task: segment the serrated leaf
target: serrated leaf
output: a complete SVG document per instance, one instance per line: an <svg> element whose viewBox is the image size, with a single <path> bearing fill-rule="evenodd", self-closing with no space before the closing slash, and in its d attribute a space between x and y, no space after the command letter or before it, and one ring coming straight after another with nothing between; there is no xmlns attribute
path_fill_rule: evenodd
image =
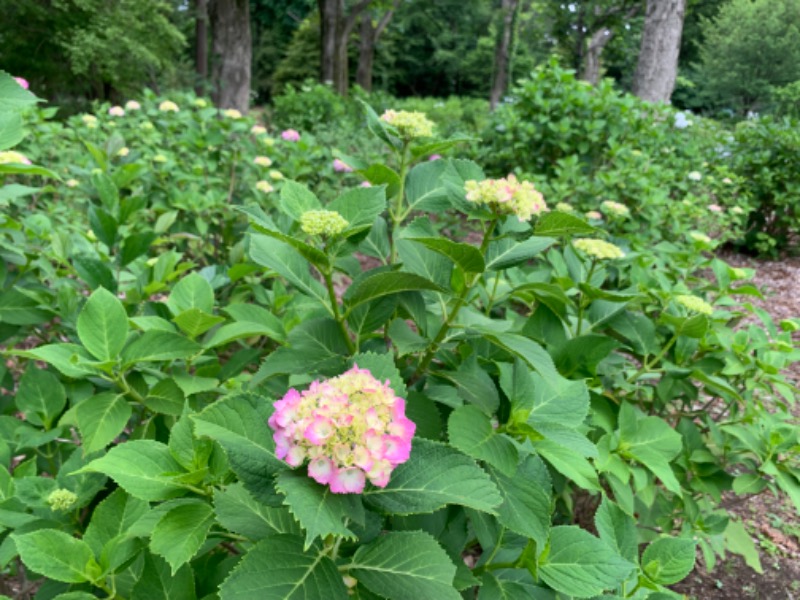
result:
<svg viewBox="0 0 800 600"><path fill-rule="evenodd" d="M224 527L233 532L244 536L253 541L258 541L271 535L283 533L301 535L301 530L287 508L279 508L267 506L257 501L244 487L241 483L236 483L222 490L217 489L214 493L214 504L217 521Z"/></svg>
<svg viewBox="0 0 800 600"><path fill-rule="evenodd" d="M447 600L460 600L461 596L453 587L456 568L444 550L429 534L421 532L390 532L383 535L373 542L358 549L349 566L354 577L371 591L392 600L417 600L424 598Z"/></svg>
<svg viewBox="0 0 800 600"><path fill-rule="evenodd" d="M311 276L308 261L303 258L286 242L261 234L250 235L249 253L252 260L257 264L267 267L286 279L290 283L305 294L318 300L325 305L328 301L326 288L318 281Z"/></svg>
<svg viewBox="0 0 800 600"><path fill-rule="evenodd" d="M178 333L160 330L148 330L126 347L123 353L123 362L127 366L142 362L167 361L185 359L201 352L202 348L199 344Z"/></svg>
<svg viewBox="0 0 800 600"><path fill-rule="evenodd" d="M194 503L177 506L168 511L157 523L151 536L150 545L152 552L163 557L170 564L172 575L176 573L179 568L193 558L202 545L214 520L214 512L208 504L199 501Z"/></svg>
<svg viewBox="0 0 800 600"><path fill-rule="evenodd" d="M681 487L673 472L669 462L679 454L682 448L682 437L669 424L659 417L655 416L640 416L630 404L625 402L620 410L619 451L624 457L632 458L641 463L654 473L663 483L667 489L677 494L681 495Z"/></svg>
<svg viewBox="0 0 800 600"><path fill-rule="evenodd" d="M77 472L81 473L86 471L103 473L113 479L132 496L151 502L165 500L182 495L186 490L173 481L170 474L181 472L180 466L171 455L166 445L152 440L133 440L113 448L104 456L91 462Z"/></svg>
<svg viewBox="0 0 800 600"><path fill-rule="evenodd" d="M538 424L555 424L570 428L577 428L583 423L589 410L589 394L585 381L571 381L564 378L558 378L546 379L537 373L531 373L534 388L533 405L527 421L532 427L536 428Z"/></svg>
<svg viewBox="0 0 800 600"><path fill-rule="evenodd" d="M599 483L596 470L588 460L579 452L572 448L568 448L548 439L540 439L532 443L537 452L565 477L584 489L598 491L602 490Z"/></svg>
<svg viewBox="0 0 800 600"><path fill-rule="evenodd" d="M92 517L83 538L96 556L100 556L105 545L116 537L126 533L132 525L149 511L149 506L147 502L129 495L123 490L118 488L98 504L92 513Z"/></svg>
<svg viewBox="0 0 800 600"><path fill-rule="evenodd" d="M42 101L31 92L23 87L12 77L4 71L0 71L0 108L4 112L8 111L10 112L34 105L38 102Z"/></svg>
<svg viewBox="0 0 800 600"><path fill-rule="evenodd" d="M284 502L306 532L304 550L308 549L316 538L324 539L327 535L355 538L355 534L342 523L345 518L354 518L360 511L363 521L363 509L360 496L352 494L333 494L329 487L318 484L305 473L285 470L276 477L276 489L287 497Z"/></svg>
<svg viewBox="0 0 800 600"><path fill-rule="evenodd" d="M550 529L552 506L550 477L544 464L538 457L529 456L521 462L513 475L508 476L490 467L490 472L500 492L503 502L497 510L499 522L513 532L535 540L540 548L544 547Z"/></svg>
<svg viewBox="0 0 800 600"><path fill-rule="evenodd" d="M100 568L95 561L91 550L85 541L77 539L61 531L50 529L42 529L31 533L12 535L16 548L22 560L29 569L50 579L70 583L80 583L94 580L100 573Z"/></svg>
<svg viewBox="0 0 800 600"><path fill-rule="evenodd" d="M77 425L81 433L83 450L86 455L104 448L114 440L123 430L132 414L132 408L122 395L111 392L105 392L85 400L76 406L75 411Z"/></svg>
<svg viewBox="0 0 800 600"><path fill-rule="evenodd" d="M172 313L176 316L189 309L196 308L206 313L212 313L214 305L214 293L211 284L201 275L197 273L191 273L179 281L173 289L167 301L167 305Z"/></svg>
<svg viewBox="0 0 800 600"><path fill-rule="evenodd" d="M685 538L664 537L656 540L649 544L642 555L641 562L645 574L654 582L661 585L671 585L677 583L686 577L694 569L696 554L696 545L693 540Z"/></svg>
<svg viewBox="0 0 800 600"><path fill-rule="evenodd" d="M285 180L281 189L279 206L281 210L295 220L299 222L303 213L312 210L319 210L323 208L317 197L311 192L307 186L292 180Z"/></svg>
<svg viewBox="0 0 800 600"><path fill-rule="evenodd" d="M372 352L366 352L353 356L353 363L360 368L369 370L376 379L382 383L388 380L391 388L398 397L403 398L407 398L407 389L404 381L397 367L391 354L380 354Z"/></svg>
<svg viewBox="0 0 800 600"><path fill-rule="evenodd" d="M594 521L599 537L624 558L632 562L636 562L638 558L638 537L635 520L622 510L617 504L604 497L594 517Z"/></svg>
<svg viewBox="0 0 800 600"><path fill-rule="evenodd" d="M758 548L742 522L737 520L730 520L724 533L726 544L726 549L743 557L747 565L760 574L763 574L763 568L761 564Z"/></svg>
<svg viewBox="0 0 800 600"><path fill-rule="evenodd" d="M344 295L344 299L350 310L356 306L374 299L402 292L428 290L441 292L445 291L433 282L421 276L412 273L400 272L382 272L364 278L350 287Z"/></svg>
<svg viewBox="0 0 800 600"><path fill-rule="evenodd" d="M415 437L412 443L412 451L409 460L395 469L386 488L369 488L363 495L368 502L389 513L402 514L416 514L432 512L448 504L457 504L496 515L496 508L502 500L496 487L487 474L469 457L445 445Z"/></svg>
<svg viewBox="0 0 800 600"><path fill-rule="evenodd" d="M443 238L429 238L409 237L408 240L422 245L446 257L465 272L470 273L481 273L487 268L483 257L479 249L469 244L456 242Z"/></svg>
<svg viewBox="0 0 800 600"><path fill-rule="evenodd" d="M556 242L555 238L534 236L520 242L506 238L490 244L487 253L487 260L486 269L498 271L512 267L528 261L537 256Z"/></svg>
<svg viewBox="0 0 800 600"><path fill-rule="evenodd" d="M5 323L13 325L32 325L44 322L49 320L51 316L49 312L39 307L40 303L36 300L26 295L15 288L11 288L0 292L0 323Z"/></svg>
<svg viewBox="0 0 800 600"><path fill-rule="evenodd" d="M129 329L127 314L121 302L110 292L103 288L97 288L89 298L80 313L77 320L77 333L84 347L99 361L111 361L116 360L125 343Z"/></svg>
<svg viewBox="0 0 800 600"><path fill-rule="evenodd" d="M20 379L19 386L15 399L16 408L24 413L27 421L35 425L43 425L45 429L49 429L55 418L59 415L66 405L66 393L63 385L52 373L36 368L31 364Z"/></svg>
<svg viewBox="0 0 800 600"><path fill-rule="evenodd" d="M615 588L627 578L636 566L614 553L602 540L575 526L558 526L551 530L549 551L539 564L539 573L543 581L559 592L579 598L589 598L600 594L606 590Z"/></svg>
<svg viewBox="0 0 800 600"><path fill-rule="evenodd" d="M345 600L349 597L341 576L335 564L318 545L305 552L302 538L291 535L276 535L263 540L250 549L219 589L220 600L319 600Z"/></svg>
<svg viewBox="0 0 800 600"><path fill-rule="evenodd" d="M589 235L595 232L596 229L577 216L555 211L547 213L539 217L534 228L536 235L553 237L577 235Z"/></svg>
<svg viewBox="0 0 800 600"><path fill-rule="evenodd" d="M190 337L194 338L204 333L216 325L225 321L224 317L217 316L207 313L200 309L195 307L184 311L174 317L174 321L182 331Z"/></svg>
<svg viewBox="0 0 800 600"><path fill-rule="evenodd" d="M448 422L448 433L450 444L473 458L484 461L493 466L506 475L511 475L517 470L518 458L518 452L514 443L508 438L501 434L496 433L488 416L475 406L464 406L452 412Z"/></svg>
<svg viewBox="0 0 800 600"><path fill-rule="evenodd" d="M348 221L348 225L342 234L346 238L371 228L377 217L381 215L386 207L386 189L380 185L367 188L355 188L346 191L327 206L326 209L338 212Z"/></svg>
<svg viewBox="0 0 800 600"><path fill-rule="evenodd" d="M144 568L141 574L136 580L131 593L131 600L196 600L195 589L195 583L192 568L188 565L184 565L176 573L172 572L168 564L160 557L147 553L145 553Z"/></svg>
<svg viewBox="0 0 800 600"><path fill-rule="evenodd" d="M178 416L182 414L185 401L185 397L183 392L174 379L168 378L156 383L149 391L144 401L145 405L152 411L174 416Z"/></svg>

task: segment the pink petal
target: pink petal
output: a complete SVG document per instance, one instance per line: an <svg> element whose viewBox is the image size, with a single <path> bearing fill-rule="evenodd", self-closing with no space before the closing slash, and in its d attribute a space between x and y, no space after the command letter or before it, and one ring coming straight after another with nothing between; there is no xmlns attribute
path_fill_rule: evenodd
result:
<svg viewBox="0 0 800 600"><path fill-rule="evenodd" d="M333 425L329 419L320 417L316 417L308 427L304 430L304 437L314 445L321 445L333 434L334 430Z"/></svg>
<svg viewBox="0 0 800 600"><path fill-rule="evenodd" d="M384 458L394 465L407 461L410 455L411 447L411 441L395 436L384 436L385 449Z"/></svg>
<svg viewBox="0 0 800 600"><path fill-rule="evenodd" d="M330 488L332 493L362 493L366 480L365 473L360 469L353 467L338 470L334 473L330 481Z"/></svg>
<svg viewBox="0 0 800 600"><path fill-rule="evenodd" d="M410 441L413 437L416 429L415 423L409 419L405 418L396 418L387 428L388 433L399 438Z"/></svg>
<svg viewBox="0 0 800 600"><path fill-rule="evenodd" d="M302 464L306 456L306 450L300 446L296 445L290 448L286 456L285 460L291 467L296 467Z"/></svg>
<svg viewBox="0 0 800 600"><path fill-rule="evenodd" d="M331 460L325 457L320 457L311 461L308 466L308 473L310 477L319 483L324 485L329 483L335 470L335 466Z"/></svg>

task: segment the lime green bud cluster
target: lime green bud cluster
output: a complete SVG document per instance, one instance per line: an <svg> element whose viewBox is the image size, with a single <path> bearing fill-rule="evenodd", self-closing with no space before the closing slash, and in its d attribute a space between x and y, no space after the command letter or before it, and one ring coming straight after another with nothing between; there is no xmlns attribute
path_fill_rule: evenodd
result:
<svg viewBox="0 0 800 600"><path fill-rule="evenodd" d="M560 212L567 213L573 213L575 210L571 205L565 202L560 202L556 204L555 209Z"/></svg>
<svg viewBox="0 0 800 600"><path fill-rule="evenodd" d="M624 253L619 247L606 241L592 238L583 238L573 242L574 246L585 254L598 259L614 259L623 257Z"/></svg>
<svg viewBox="0 0 800 600"><path fill-rule="evenodd" d="M681 305L691 311L707 315L713 315L713 307L706 301L694 295L680 295L676 297L676 301Z"/></svg>
<svg viewBox="0 0 800 600"><path fill-rule="evenodd" d="M516 215L520 222L529 221L533 215L537 215L548 210L542 194L535 189L532 183L524 181L518 181L514 175L510 175L505 179L489 179L479 182L475 180L465 181L466 199L470 202L487 205L501 214Z"/></svg>
<svg viewBox="0 0 800 600"><path fill-rule="evenodd" d="M406 139L432 137L434 124L421 112L386 110L380 118L384 122L394 127L397 131L401 138Z"/></svg>
<svg viewBox="0 0 800 600"><path fill-rule="evenodd" d="M601 209L605 212L614 216L621 217L627 217L630 213L628 207L621 203L613 201L608 200L601 203Z"/></svg>
<svg viewBox="0 0 800 600"><path fill-rule="evenodd" d="M57 489L50 493L46 500L47 503L53 511L60 511L65 512L71 509L76 503L78 499L77 495L72 491L65 489Z"/></svg>
<svg viewBox="0 0 800 600"><path fill-rule="evenodd" d="M311 210L302 214L300 222L302 231L310 235L321 235L330 237L338 234L346 229L349 223L342 215L335 211L321 210Z"/></svg>
<svg viewBox="0 0 800 600"><path fill-rule="evenodd" d="M705 244L712 244L712 239L708 236L702 233L698 232L689 232L689 237L693 240Z"/></svg>

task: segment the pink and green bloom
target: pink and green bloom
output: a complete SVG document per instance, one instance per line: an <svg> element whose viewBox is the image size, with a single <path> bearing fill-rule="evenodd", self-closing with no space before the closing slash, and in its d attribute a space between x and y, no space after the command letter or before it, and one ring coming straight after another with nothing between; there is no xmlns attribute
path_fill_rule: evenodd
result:
<svg viewBox="0 0 800 600"><path fill-rule="evenodd" d="M506 178L500 179L489 179L481 181L471 180L465 182L466 199L471 203L487 205L499 214L516 215L520 222L529 221L533 215L538 215L548 209L541 193L537 191L532 183L525 181L518 181L514 175L510 175Z"/></svg>
<svg viewBox="0 0 800 600"><path fill-rule="evenodd" d="M23 78L19 77L14 77L14 79L23 89L28 90L29 88L29 82Z"/></svg>
<svg viewBox="0 0 800 600"><path fill-rule="evenodd" d="M274 431L273 438L276 444L276 455L292 467L298 467L308 460L307 470L310 477L322 485L327 485L333 493L362 493L367 480L377 487L386 487L394 467L408 460L416 426L405 414L405 400L396 396L388 381L381 383L366 369L359 369L357 365L337 377L323 381L314 381L307 390L300 392L291 388L283 398L274 403L275 411L268 422Z"/></svg>
<svg viewBox="0 0 800 600"><path fill-rule="evenodd" d="M339 172L352 172L353 168L348 165L339 158L334 159L332 164L334 171Z"/></svg>
<svg viewBox="0 0 800 600"><path fill-rule="evenodd" d="M300 140L300 136L299 132L293 129L287 129L280 134L283 140L291 142L296 142Z"/></svg>

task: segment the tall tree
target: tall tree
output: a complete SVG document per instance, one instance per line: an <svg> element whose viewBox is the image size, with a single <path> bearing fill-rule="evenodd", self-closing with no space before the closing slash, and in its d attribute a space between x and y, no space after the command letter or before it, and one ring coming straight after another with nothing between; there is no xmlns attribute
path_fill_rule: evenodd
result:
<svg viewBox="0 0 800 600"><path fill-rule="evenodd" d="M250 25L249 0L214 0L209 7L213 32L213 66L214 100L218 107L225 108L233 108L245 113L249 109L251 76L252 44Z"/></svg>
<svg viewBox="0 0 800 600"><path fill-rule="evenodd" d="M633 93L648 102L669 102L676 81L686 0L647 0L647 6L639 56L633 84Z"/></svg>
<svg viewBox="0 0 800 600"><path fill-rule="evenodd" d="M640 4L636 3L631 6L629 2L623 1L618 4L608 7L602 12L596 9L597 13L594 25L595 29L588 38L583 59L581 74L581 79L590 83L595 86L599 83L603 71L602 58L603 51L612 39L622 23L626 23L636 15L640 8ZM619 17L624 14L621 23Z"/></svg>
<svg viewBox="0 0 800 600"><path fill-rule="evenodd" d="M376 19L370 10L362 13L360 21L359 38L359 54L356 78L356 83L367 91L372 91L373 71L376 47L379 38L390 22L400 4L401 0L393 0L392 4Z"/></svg>
<svg viewBox="0 0 800 600"><path fill-rule="evenodd" d="M195 70L196 76L195 91L197 95L201 95L207 92L206 88L208 77L208 0L195 0L196 21L195 24Z"/></svg>
<svg viewBox="0 0 800 600"><path fill-rule="evenodd" d="M508 87L510 76L510 52L517 10L519 5L519 0L502 0L501 5L502 24L495 50L493 83L490 94L490 110L494 110Z"/></svg>
<svg viewBox="0 0 800 600"><path fill-rule="evenodd" d="M371 4L373 0L360 0L348 9L345 0L317 0L320 16L321 44L321 81L332 83L336 91L342 95L347 95L349 83L349 68L347 50L349 40L360 15Z"/></svg>

